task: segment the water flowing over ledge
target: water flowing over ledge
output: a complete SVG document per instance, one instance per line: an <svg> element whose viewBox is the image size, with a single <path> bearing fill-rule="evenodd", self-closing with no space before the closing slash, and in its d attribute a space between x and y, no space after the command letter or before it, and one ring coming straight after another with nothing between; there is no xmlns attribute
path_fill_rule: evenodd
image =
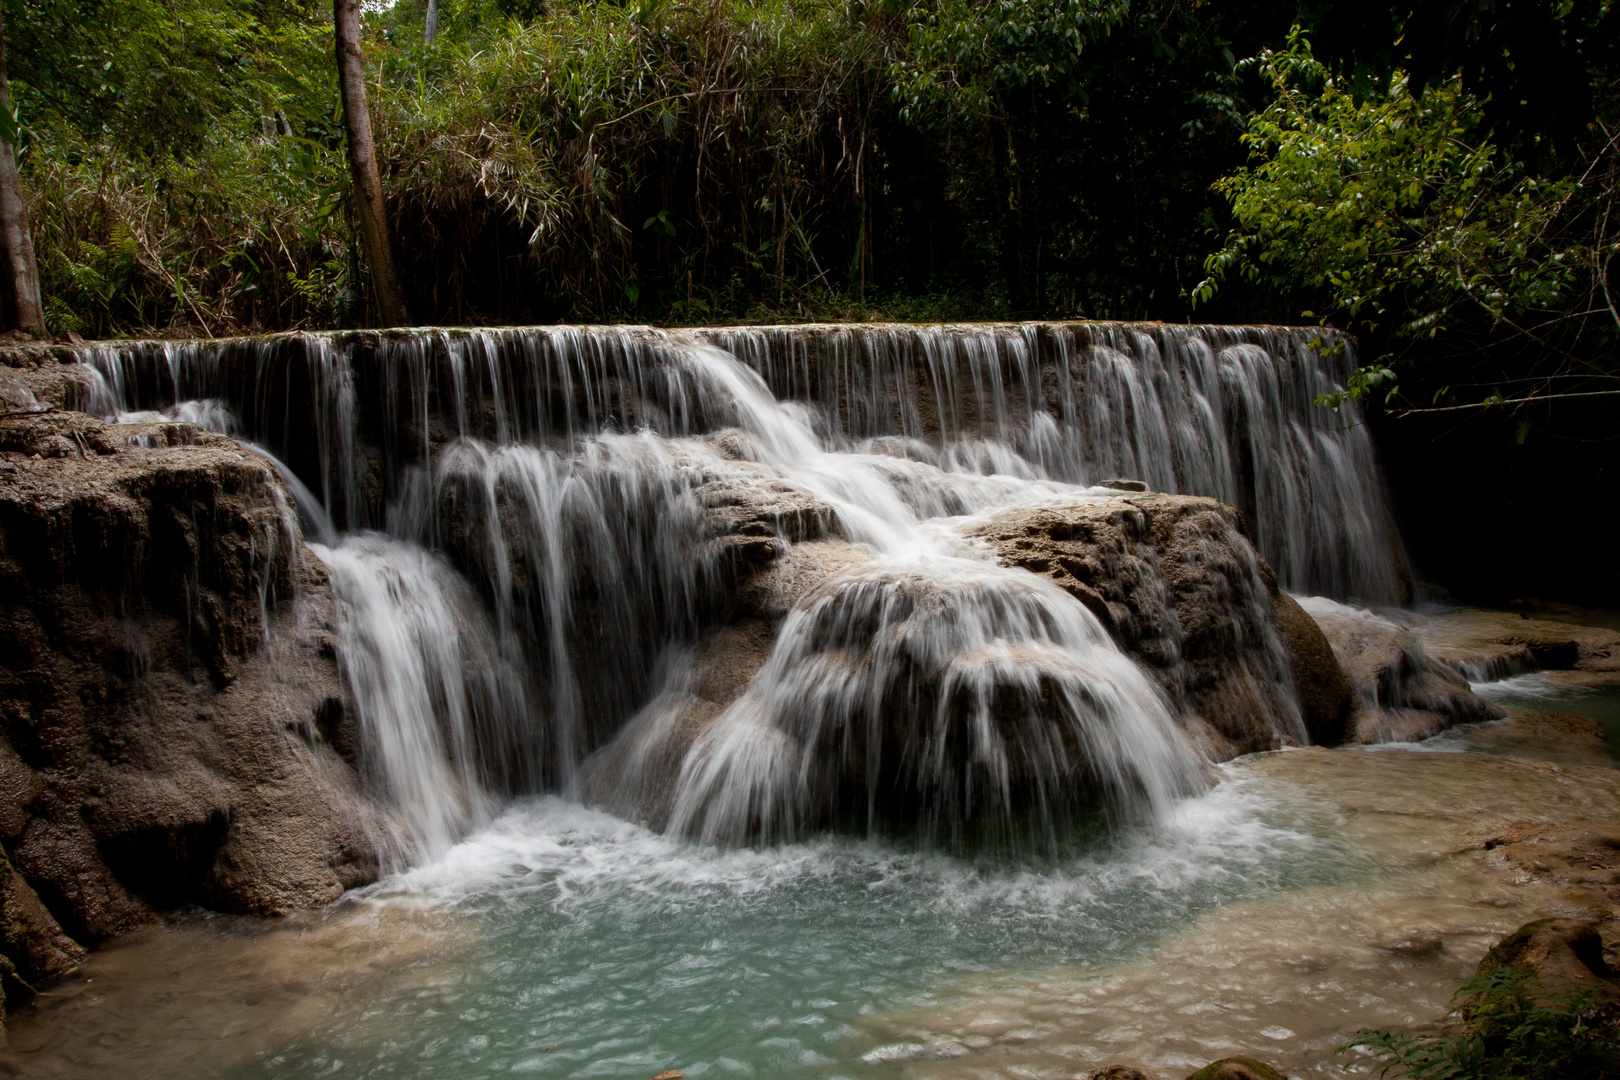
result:
<svg viewBox="0 0 1620 1080"><path fill-rule="evenodd" d="M106 343L83 346L82 357L104 376L88 411L175 410L181 402L224 402L254 437L284 457L348 527L375 526L406 465L426 462L433 442L460 436L563 443L596 431L649 429L668 436L706 432L723 423L724 404L682 359L692 343L723 347L761 375L774 397L808 405L815 434L836 449L881 439L887 452L915 456L955 470L1040 475L1083 485L1120 476L1142 480L1153 490L1214 496L1243 510L1261 553L1290 591L1390 605L1403 598L1406 569L1370 439L1353 405L1336 414L1313 405L1317 395L1340 388L1355 365L1353 341L1325 329L1112 323L1023 323L934 326L826 325L678 330L612 326L309 333L211 341ZM380 456L382 492L370 487L368 451ZM198 403L181 419L200 419Z"/></svg>
<svg viewBox="0 0 1620 1080"><path fill-rule="evenodd" d="M1097 483L1126 478L1155 491L1212 496L1237 508L1285 588L1386 603L1400 599L1406 570L1369 438L1355 416L1314 406L1354 365L1351 342L1319 331L1117 324L1011 324L966 326L816 326L665 331L634 326L304 334L209 342L98 344L83 347L85 411L127 421L184 420L253 441L280 467L328 570L337 604L338 655L365 747L361 770L392 813L399 862L435 858L512 795L559 790L702 841L791 839L838 822L897 824L941 841L1054 842L1095 807L1116 823L1158 816L1201 784L1201 758L1307 739L1263 572L1235 525L1204 504L1145 510ZM1054 505L1109 514L1110 574L1145 583L1153 627L1075 582L1061 587L993 550L983 536L1033 525L1003 515ZM1181 659L1194 644L1165 592L1178 574L1231 614L1198 648L1229 657L1216 712L1201 718ZM1065 524L1042 541L1061 547L1080 534ZM1110 633L1139 640L1134 660Z"/></svg>

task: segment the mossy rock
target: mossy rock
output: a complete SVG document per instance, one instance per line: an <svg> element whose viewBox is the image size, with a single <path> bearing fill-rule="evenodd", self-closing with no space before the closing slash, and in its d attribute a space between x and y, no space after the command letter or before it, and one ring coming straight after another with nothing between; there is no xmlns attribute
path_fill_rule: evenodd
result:
<svg viewBox="0 0 1620 1080"><path fill-rule="evenodd" d="M1233 1056L1210 1063L1189 1076L1186 1080L1287 1080L1286 1076L1263 1062L1244 1056Z"/></svg>
<svg viewBox="0 0 1620 1080"><path fill-rule="evenodd" d="M1558 919L1549 918L1529 922L1505 937L1487 953L1478 966L1477 974L1482 975L1504 968L1525 972L1545 981L1595 987L1612 992L1612 977L1603 958L1603 943L1596 923L1588 920Z"/></svg>

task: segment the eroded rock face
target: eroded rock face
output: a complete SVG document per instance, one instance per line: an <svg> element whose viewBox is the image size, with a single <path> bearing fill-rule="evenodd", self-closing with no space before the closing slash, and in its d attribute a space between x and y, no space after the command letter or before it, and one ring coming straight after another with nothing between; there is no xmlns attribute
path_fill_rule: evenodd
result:
<svg viewBox="0 0 1620 1080"><path fill-rule="evenodd" d="M1006 512L968 530L989 544L1001 561L1053 579L1097 616L1119 646L1148 670L1180 712L1185 726L1214 761L1290 743L1340 741L1344 720L1344 680L1324 642L1290 610L1290 604L1243 534L1235 512L1213 499L1187 496L1141 495ZM1296 684L1310 692L1307 711L1295 695Z"/></svg>
<svg viewBox="0 0 1620 1080"><path fill-rule="evenodd" d="M134 927L164 908L192 901L225 911L272 914L323 903L376 875L378 819L333 743L346 743L345 704L330 637L331 601L323 569L304 552L278 480L268 463L231 441L183 424L110 426L80 414L56 412L0 416L0 842L9 856L9 883L1 881L7 912L32 912L33 936L4 950L17 968L49 976L77 957L77 948Z"/></svg>
<svg viewBox="0 0 1620 1080"><path fill-rule="evenodd" d="M1415 740L1429 737L1457 724L1499 719L1503 712L1471 691L1465 678L1453 667L1430 656L1414 630L1371 611L1354 608L1320 597L1305 597L1298 602L1321 628L1357 694L1351 729L1354 741L1365 743Z"/></svg>

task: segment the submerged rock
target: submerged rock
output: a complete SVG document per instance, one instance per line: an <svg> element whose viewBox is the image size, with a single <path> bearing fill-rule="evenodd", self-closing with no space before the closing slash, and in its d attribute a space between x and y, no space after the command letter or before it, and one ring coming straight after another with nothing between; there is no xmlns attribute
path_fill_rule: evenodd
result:
<svg viewBox="0 0 1620 1080"><path fill-rule="evenodd" d="M77 956L77 948L139 925L160 909L193 902L228 911L270 915L323 903L375 877L382 820L360 792L356 772L331 745L344 740L344 696L330 639L330 599L321 565L306 558L280 482L266 461L229 440L184 424L109 426L80 414L54 412L0 418L0 835L16 873L4 885L7 911L28 912L38 930L5 950L17 968L50 977Z"/></svg>
<svg viewBox="0 0 1620 1080"><path fill-rule="evenodd" d="M1129 1064L1114 1063L1090 1073L1085 1080L1164 1080L1161 1074Z"/></svg>

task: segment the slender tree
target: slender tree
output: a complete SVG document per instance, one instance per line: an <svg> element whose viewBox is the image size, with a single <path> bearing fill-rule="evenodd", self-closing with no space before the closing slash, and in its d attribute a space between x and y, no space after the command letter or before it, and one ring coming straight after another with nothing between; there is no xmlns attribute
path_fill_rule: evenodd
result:
<svg viewBox="0 0 1620 1080"><path fill-rule="evenodd" d="M438 28L439 5L438 0L427 0L426 14L424 32L424 43L428 45L432 44L436 36Z"/></svg>
<svg viewBox="0 0 1620 1080"><path fill-rule="evenodd" d="M5 4L0 4L0 112L0 211L0 309L0 319L5 327L43 334L44 326L39 277L25 201L22 194L15 156L15 122L10 109L8 80L5 63Z"/></svg>
<svg viewBox="0 0 1620 1080"><path fill-rule="evenodd" d="M407 325L409 319L392 258L364 81L364 62L360 44L360 0L334 0L334 35L353 193L353 207L378 307L384 324L395 326Z"/></svg>

